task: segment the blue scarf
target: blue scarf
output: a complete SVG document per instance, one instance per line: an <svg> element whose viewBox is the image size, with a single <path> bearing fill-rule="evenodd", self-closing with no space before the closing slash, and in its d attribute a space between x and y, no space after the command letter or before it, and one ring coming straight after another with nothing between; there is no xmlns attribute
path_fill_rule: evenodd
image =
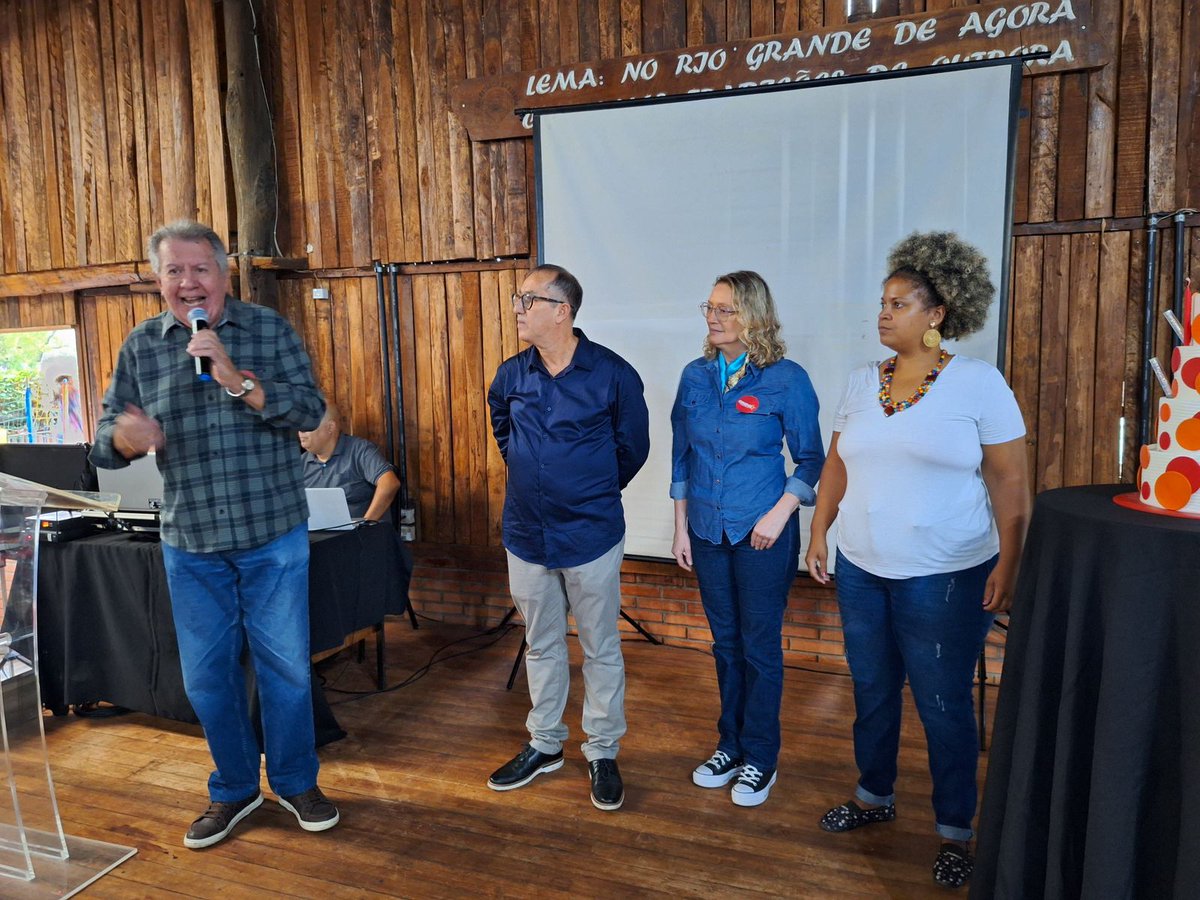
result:
<svg viewBox="0 0 1200 900"><path fill-rule="evenodd" d="M741 379L745 372L745 365L747 357L746 351L732 361L727 363L724 355L718 351L719 371L723 392L729 392Z"/></svg>

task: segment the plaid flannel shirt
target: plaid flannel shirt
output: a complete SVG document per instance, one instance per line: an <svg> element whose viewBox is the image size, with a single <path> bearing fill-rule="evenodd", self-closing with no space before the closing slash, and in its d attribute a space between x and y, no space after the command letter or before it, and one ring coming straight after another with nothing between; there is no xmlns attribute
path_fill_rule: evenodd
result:
<svg viewBox="0 0 1200 900"><path fill-rule="evenodd" d="M287 532L307 518L300 452L294 431L316 429L324 412L324 401L315 384L308 355L288 322L274 311L227 297L223 316L216 329L226 350L238 369L252 372L266 394L265 408L258 412L213 381L198 381L193 359L184 351L192 333L168 311L137 326L123 344L104 403L105 412L97 428L91 459L99 467L120 468L129 463L112 445L113 425L129 403L159 421L166 443L156 456L164 481L164 504L161 514L161 537L172 546L195 553L257 548Z"/></svg>

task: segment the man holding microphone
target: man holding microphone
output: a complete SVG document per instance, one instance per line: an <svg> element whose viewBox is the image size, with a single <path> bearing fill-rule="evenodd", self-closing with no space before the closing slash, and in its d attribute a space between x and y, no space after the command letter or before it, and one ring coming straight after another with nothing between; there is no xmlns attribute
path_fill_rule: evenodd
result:
<svg viewBox="0 0 1200 900"><path fill-rule="evenodd" d="M325 408L306 353L292 327L274 311L229 297L227 248L212 228L183 220L160 228L148 240L148 253L167 311L138 325L125 340L105 400L90 459L99 467L118 468L154 449L163 477L162 548L187 695L202 724L216 766L209 780L210 805L186 832L184 845L195 850L216 844L261 803L259 750L249 713L245 681L239 660L244 642L249 646L261 702L268 784L305 830L320 831L336 826L340 814L318 787L310 681L307 510L294 432L317 427Z"/></svg>

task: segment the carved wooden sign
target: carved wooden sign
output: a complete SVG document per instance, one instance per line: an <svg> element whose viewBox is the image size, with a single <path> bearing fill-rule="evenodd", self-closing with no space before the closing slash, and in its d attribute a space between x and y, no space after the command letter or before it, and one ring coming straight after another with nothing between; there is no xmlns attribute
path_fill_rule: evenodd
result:
<svg viewBox="0 0 1200 900"><path fill-rule="evenodd" d="M790 35L782 35L466 80L453 87L451 103L474 141L519 137L532 133L532 116L517 116L514 111L601 102L711 92L1043 53L1049 56L1030 64L1036 73L1093 68L1105 64L1103 39L1091 30L1090 0L1036 0L953 8L939 12L876 20Z"/></svg>

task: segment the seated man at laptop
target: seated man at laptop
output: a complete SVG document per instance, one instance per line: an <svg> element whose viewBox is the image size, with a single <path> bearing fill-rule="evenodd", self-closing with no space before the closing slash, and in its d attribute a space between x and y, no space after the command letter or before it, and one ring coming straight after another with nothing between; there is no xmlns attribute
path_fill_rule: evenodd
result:
<svg viewBox="0 0 1200 900"><path fill-rule="evenodd" d="M384 517L400 487L400 481L392 466L386 461L376 446L367 440L342 433L339 412L333 403L328 403L324 418L315 430L298 432L300 444L304 449L303 460L305 488L341 487L345 492L351 516L376 521Z"/></svg>

